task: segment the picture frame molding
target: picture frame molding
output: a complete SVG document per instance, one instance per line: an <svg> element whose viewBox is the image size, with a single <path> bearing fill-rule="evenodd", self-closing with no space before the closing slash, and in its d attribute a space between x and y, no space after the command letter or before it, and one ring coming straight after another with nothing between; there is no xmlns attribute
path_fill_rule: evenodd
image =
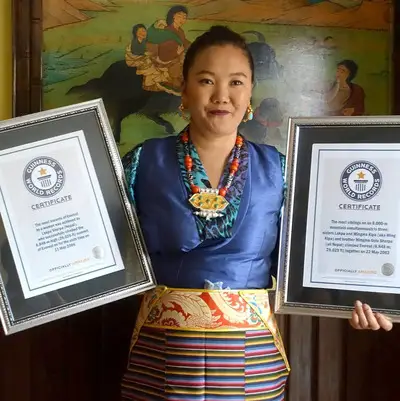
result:
<svg viewBox="0 0 400 401"><path fill-rule="evenodd" d="M291 271L302 271L301 281L303 280L304 270L304 263L302 266L296 265L299 254L296 250L296 261L292 260L291 254L294 250L292 240L293 233L298 229L299 221L296 222L296 213L300 213L307 220L309 204L309 187L307 187L307 194L303 197L307 199L307 204L303 204L303 198L296 197L296 185L300 184L301 179L304 183L310 179L308 172L303 171L301 176L297 174L298 165L310 158L310 176L312 167L311 160L311 154L300 154L300 143L307 142L307 133L302 133L302 129L316 131L321 128L321 132L318 136L321 144L332 144L331 139L324 137L324 130L331 128L341 128L350 131L354 128L373 127L377 128L386 127L400 129L400 116L362 116L360 117L318 117L314 118L300 117L289 119L287 152L287 160L285 172L285 179L287 187L280 232L280 250L278 264L277 286L275 296L275 312L279 315L285 314L318 317L341 318L350 319L354 304L328 304L308 301L304 302L289 300L292 296L294 289L299 290L299 286L305 288L302 284L290 282ZM386 314L395 322L400 322L400 301L399 309L374 307L374 311ZM300 254L303 261L305 254L305 238L304 241L304 248L298 240L295 246L301 248ZM366 135L360 143L374 143L380 144L379 140L371 142ZM329 293L339 292L344 290L332 290L321 287L317 289ZM357 291L369 299L372 292ZM392 297L393 293L378 293L382 297ZM384 144L397 143L394 139L393 142L383 141ZM335 143L342 143L339 138ZM395 295L400 299L400 293ZM356 140L351 143L359 143ZM334 293L331 299L335 297Z"/></svg>
<svg viewBox="0 0 400 401"><path fill-rule="evenodd" d="M10 308L7 288L0 275L0 317L3 327L4 333L8 335L34 327L103 305L111 303L131 296L143 293L156 287L156 281L147 249L135 209L128 197L128 187L116 144L108 120L102 99L96 99L81 103L29 114L0 122L0 142L3 134L16 129L23 130L39 124L49 124L63 120L64 125L66 120L90 112L95 113L102 141L104 145L104 151L109 159L115 186L119 189L118 197L124 210L120 212L125 216L134 251L143 274L143 280L137 280L131 275L132 281L124 282L123 286L107 290L85 298L69 302L62 305L53 307L49 310L36 313L28 317L16 319L12 319L12 304ZM125 270L134 269L136 265L127 267L125 263ZM54 138L60 136L59 132L55 129ZM95 278L83 281L89 284ZM28 135L26 144L31 142ZM93 163L96 168L96 162L92 156Z"/></svg>

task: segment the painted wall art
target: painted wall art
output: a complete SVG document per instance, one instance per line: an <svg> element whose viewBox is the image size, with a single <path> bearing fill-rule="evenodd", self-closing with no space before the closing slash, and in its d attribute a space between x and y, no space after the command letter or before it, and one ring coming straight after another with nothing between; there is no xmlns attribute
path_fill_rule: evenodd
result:
<svg viewBox="0 0 400 401"><path fill-rule="evenodd" d="M195 38L214 24L226 25L243 35L248 42L256 65L256 81L253 100L256 118L242 125L243 132L250 140L275 145L281 152L286 153L287 120L289 116L310 116L369 115L390 114L391 60L391 3L387 0L191 0L184 1L147 0L43 0L43 109L49 109L100 97L103 99L121 155L147 138L174 135L184 127L185 122L179 114L182 65L186 49Z"/></svg>

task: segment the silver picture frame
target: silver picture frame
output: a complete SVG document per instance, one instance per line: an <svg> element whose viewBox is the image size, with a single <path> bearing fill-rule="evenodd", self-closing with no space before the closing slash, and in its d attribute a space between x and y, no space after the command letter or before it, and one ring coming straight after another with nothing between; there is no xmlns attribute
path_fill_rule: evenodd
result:
<svg viewBox="0 0 400 401"><path fill-rule="evenodd" d="M3 215L0 224L0 318L6 336L15 333L125 298L145 292L156 286L156 281L135 209L128 197L128 189L123 167L102 100L96 99L90 101L15 118L0 122L0 151L35 142L67 134L79 130L83 132L104 200L123 265L123 269L101 276L87 279L81 282L36 296L28 298L24 297L19 276L3 222Z"/></svg>
<svg viewBox="0 0 400 401"><path fill-rule="evenodd" d="M316 286L312 288L304 286L305 262L306 245L308 210L310 200L309 195L310 185L312 166L316 164L312 160L313 145L324 147L329 146L353 149L355 145L367 147L380 149L396 147L400 155L400 116L359 116L351 117L290 118L289 122L285 177L286 189L280 229L280 247L274 309L277 314L292 314L321 317L350 318L356 300L368 303L374 311L382 313L389 317L395 322L400 322L400 291L376 291L365 285L356 290L350 284L347 290L347 282L335 289ZM339 182L335 177L333 187ZM399 250L400 242L396 246ZM345 257L351 258L351 254Z"/></svg>

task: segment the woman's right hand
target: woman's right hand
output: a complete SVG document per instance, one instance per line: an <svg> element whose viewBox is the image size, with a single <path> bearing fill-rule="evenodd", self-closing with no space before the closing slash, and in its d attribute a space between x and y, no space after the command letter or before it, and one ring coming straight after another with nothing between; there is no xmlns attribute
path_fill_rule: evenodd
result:
<svg viewBox="0 0 400 401"><path fill-rule="evenodd" d="M390 331L393 327L392 321L387 317L382 314L373 312L370 306L366 304L362 304L360 301L356 301L350 321L350 325L355 329L360 330L378 330L382 328L386 331Z"/></svg>

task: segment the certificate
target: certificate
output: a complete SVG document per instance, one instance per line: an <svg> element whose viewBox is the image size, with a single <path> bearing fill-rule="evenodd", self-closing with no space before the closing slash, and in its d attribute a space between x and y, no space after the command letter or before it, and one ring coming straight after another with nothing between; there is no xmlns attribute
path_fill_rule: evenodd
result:
<svg viewBox="0 0 400 401"><path fill-rule="evenodd" d="M399 239L400 187L397 183L400 169L400 144L314 144L312 151L309 198L307 220L303 286L308 287L357 290L376 292L400 293L400 272L397 268L399 261Z"/></svg>
<svg viewBox="0 0 400 401"><path fill-rule="evenodd" d="M138 294L155 288L156 282L135 209L128 196L127 185L121 159L107 117L102 100L96 99L91 101L16 118L0 122L0 319L6 336L18 332Z"/></svg>
<svg viewBox="0 0 400 401"><path fill-rule="evenodd" d="M275 313L350 318L356 300L367 303L376 311L388 315L396 322L400 322L400 188L397 183L400 170L400 117L350 117L292 118L289 122L289 127L285 179L286 183L285 202L282 213L275 308Z"/></svg>
<svg viewBox="0 0 400 401"><path fill-rule="evenodd" d="M124 265L117 245L115 236L101 191L83 131L78 131L0 151L0 209L25 298L42 294L123 269Z"/></svg>

